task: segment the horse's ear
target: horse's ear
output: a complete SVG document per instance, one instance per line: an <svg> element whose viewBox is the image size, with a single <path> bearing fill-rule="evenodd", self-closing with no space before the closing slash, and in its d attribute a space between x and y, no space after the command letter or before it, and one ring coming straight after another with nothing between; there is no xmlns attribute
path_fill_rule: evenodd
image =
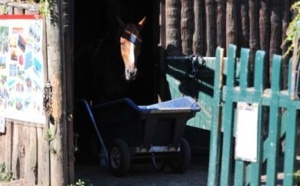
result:
<svg viewBox="0 0 300 186"><path fill-rule="evenodd" d="M120 18L121 17L117 17L118 23L118 25L122 28L124 28L125 24L124 23Z"/></svg>
<svg viewBox="0 0 300 186"><path fill-rule="evenodd" d="M141 30L144 26L146 21L146 15L138 24L138 28Z"/></svg>

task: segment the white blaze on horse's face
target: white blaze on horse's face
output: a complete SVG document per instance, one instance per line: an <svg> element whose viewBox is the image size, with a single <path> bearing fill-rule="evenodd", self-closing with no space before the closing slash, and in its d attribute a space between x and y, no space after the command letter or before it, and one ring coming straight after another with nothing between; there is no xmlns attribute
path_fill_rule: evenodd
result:
<svg viewBox="0 0 300 186"><path fill-rule="evenodd" d="M140 38L140 32L145 22L145 17L137 24L139 25L131 24L126 25L125 24L123 33L121 34L120 41L121 56L122 56L125 67L125 76L126 80L133 80L136 78L137 70L137 65L136 67L137 59L140 54L140 49L142 41Z"/></svg>

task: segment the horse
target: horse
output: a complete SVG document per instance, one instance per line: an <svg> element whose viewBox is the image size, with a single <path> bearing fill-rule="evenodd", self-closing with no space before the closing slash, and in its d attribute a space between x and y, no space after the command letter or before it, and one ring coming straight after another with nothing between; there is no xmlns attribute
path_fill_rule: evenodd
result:
<svg viewBox="0 0 300 186"><path fill-rule="evenodd" d="M125 97L130 97L131 93L130 93L132 84L138 77L138 59L140 55L142 43L141 33L146 21L146 16L136 23L129 23L125 24L120 18L117 18L116 26L103 36L98 39L94 39L94 41L86 40L87 45L83 45L80 50L77 50L75 55L80 57L76 60L75 79L76 84L75 93L75 97L78 99L84 99L93 105L102 104L107 102ZM86 132L81 136L89 135L85 137L91 139L88 143L91 147L91 154L97 155L99 145L95 143L97 140L90 132ZM85 128L87 127L80 124L76 127L79 127L78 131L94 130ZM86 122L88 118L79 118L78 121ZM82 114L82 110L77 110L77 117L83 117L78 115Z"/></svg>
<svg viewBox="0 0 300 186"><path fill-rule="evenodd" d="M89 79L85 82L88 88L84 89L90 91L89 97L88 99L95 104L97 104L116 99L130 96L130 88L132 81L136 80L138 73L137 66L137 62L140 54L142 42L141 35L140 33L146 21L146 16L136 24L132 23L124 24L122 20L118 18L118 23L119 29L116 31L108 34L99 40L97 42L94 51L87 51L92 53L85 76Z"/></svg>

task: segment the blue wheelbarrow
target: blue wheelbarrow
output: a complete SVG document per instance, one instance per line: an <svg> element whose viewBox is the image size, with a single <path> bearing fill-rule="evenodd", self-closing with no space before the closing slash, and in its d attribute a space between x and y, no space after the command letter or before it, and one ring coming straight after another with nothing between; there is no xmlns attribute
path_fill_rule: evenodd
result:
<svg viewBox="0 0 300 186"><path fill-rule="evenodd" d="M167 162L173 172L180 173L184 173L190 164L191 156L190 146L187 140L183 138L186 122L195 116L196 112L200 111L200 106L190 96L183 97L151 105L141 106L136 105L131 99L125 98L97 105L91 106L86 100L82 100L88 112L102 148L104 151L107 164L114 175L120 177L124 176L129 170L132 162L136 159L150 159L155 169L160 171L164 169Z"/></svg>

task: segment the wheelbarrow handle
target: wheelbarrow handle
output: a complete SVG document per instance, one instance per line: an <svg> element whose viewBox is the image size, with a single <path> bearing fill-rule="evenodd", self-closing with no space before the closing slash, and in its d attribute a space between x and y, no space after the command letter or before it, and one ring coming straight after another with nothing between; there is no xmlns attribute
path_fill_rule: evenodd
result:
<svg viewBox="0 0 300 186"><path fill-rule="evenodd" d="M80 100L84 103L84 104L87 110L91 120L96 132L98 138L101 144L105 154L106 160L108 163L108 155L106 147L101 135L98 129L95 118L94 117L92 112L91 107L88 102L87 100L83 99Z"/></svg>

